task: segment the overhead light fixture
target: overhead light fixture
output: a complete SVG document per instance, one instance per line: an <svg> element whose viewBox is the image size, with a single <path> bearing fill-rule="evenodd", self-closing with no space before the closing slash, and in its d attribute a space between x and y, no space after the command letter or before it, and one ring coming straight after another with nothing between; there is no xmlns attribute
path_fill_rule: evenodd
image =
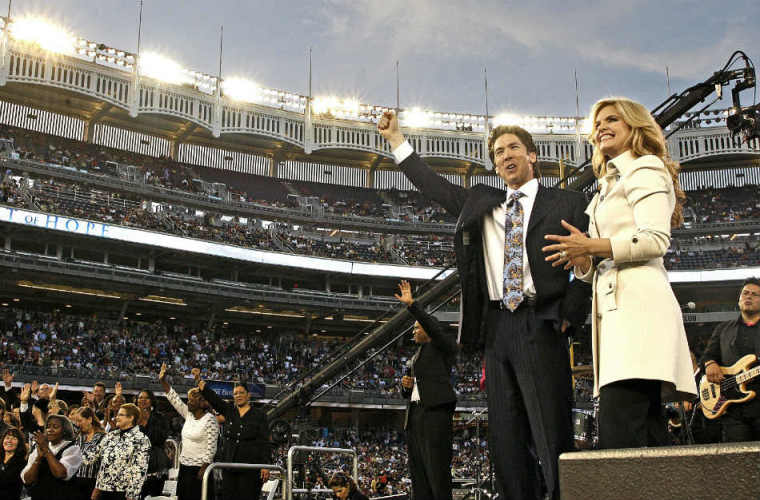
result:
<svg viewBox="0 0 760 500"><path fill-rule="evenodd" d="M64 293L68 293L91 296L116 299L122 299L121 295L114 293L93 289L77 288L65 285L60 285L36 283L24 280L16 282L16 285L20 287Z"/></svg>
<svg viewBox="0 0 760 500"><path fill-rule="evenodd" d="M185 306L189 305L183 300L185 299L177 298L160 296L151 294L144 297L141 297L137 300L148 302L152 302L168 304L179 306Z"/></svg>
<svg viewBox="0 0 760 500"><path fill-rule="evenodd" d="M281 313L277 313L261 311L253 309L243 306L236 306L229 308L225 309L226 312L232 312L270 316L288 317L297 318L303 318L303 314ZM263 308L263 305L259 306Z"/></svg>

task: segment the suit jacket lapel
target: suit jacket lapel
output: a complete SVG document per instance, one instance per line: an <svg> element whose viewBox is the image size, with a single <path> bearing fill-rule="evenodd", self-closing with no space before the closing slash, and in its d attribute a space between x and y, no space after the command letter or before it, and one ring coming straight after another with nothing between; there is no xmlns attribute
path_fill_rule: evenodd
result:
<svg viewBox="0 0 760 500"><path fill-rule="evenodd" d="M420 345L411 359L411 365L410 369L411 371L410 375L413 377L415 376L415 366L417 362L419 359L422 349L423 345Z"/></svg>
<svg viewBox="0 0 760 500"><path fill-rule="evenodd" d="M506 197L506 191L499 189L484 186L481 193L476 191L468 198L468 203L462 211L457 226L460 227L466 227L475 224L479 224L481 218L487 211L492 209L496 206L505 201Z"/></svg>
<svg viewBox="0 0 760 500"><path fill-rule="evenodd" d="M539 184L539 186L536 197L534 201L530 216L530 219L527 231L529 233L535 227L538 222L550 212L552 208L551 198L551 194L549 190L543 186Z"/></svg>

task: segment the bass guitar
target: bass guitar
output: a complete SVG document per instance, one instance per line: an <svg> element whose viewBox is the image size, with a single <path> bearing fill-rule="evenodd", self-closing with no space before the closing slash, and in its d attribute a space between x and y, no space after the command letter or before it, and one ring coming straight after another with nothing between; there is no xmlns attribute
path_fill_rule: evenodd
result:
<svg viewBox="0 0 760 500"><path fill-rule="evenodd" d="M715 419L721 416L731 404L746 402L754 398L757 392L746 389L746 382L760 375L760 366L752 368L751 365L757 361L757 357L753 354L748 354L729 367L719 366L725 378L719 383L712 383L707 380L707 375L702 376L699 386L699 394L702 410L706 418Z"/></svg>

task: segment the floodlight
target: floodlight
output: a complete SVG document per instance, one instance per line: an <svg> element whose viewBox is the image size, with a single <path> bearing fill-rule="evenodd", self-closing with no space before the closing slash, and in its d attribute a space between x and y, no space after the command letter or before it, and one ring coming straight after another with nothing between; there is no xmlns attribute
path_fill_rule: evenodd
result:
<svg viewBox="0 0 760 500"><path fill-rule="evenodd" d="M145 52L139 55L138 66L141 74L167 83L179 85L193 83L193 80L186 70L181 67L178 63L162 55L152 52Z"/></svg>
<svg viewBox="0 0 760 500"><path fill-rule="evenodd" d="M429 126L430 122L430 114L416 107L409 110L404 111L402 120L406 126L414 128L420 128L424 127Z"/></svg>
<svg viewBox="0 0 760 500"><path fill-rule="evenodd" d="M222 81L222 90L225 96L236 101L249 102L256 102L261 100L262 96L262 90L257 84L252 81L242 78L232 77L234 78L227 78Z"/></svg>
<svg viewBox="0 0 760 500"><path fill-rule="evenodd" d="M23 18L13 19L10 26L10 33L13 38L19 41L35 44L44 50L58 54L74 54L77 38L62 27L54 24L44 19L36 17L21 17Z"/></svg>
<svg viewBox="0 0 760 500"><path fill-rule="evenodd" d="M587 118L584 118L579 121L579 128L581 133L585 135L587 135L591 133L592 129L592 124L591 120Z"/></svg>
<svg viewBox="0 0 760 500"><path fill-rule="evenodd" d="M514 125L521 126L525 123L525 119L519 115L511 113L501 113L503 114L496 115L493 120L493 126L510 125Z"/></svg>

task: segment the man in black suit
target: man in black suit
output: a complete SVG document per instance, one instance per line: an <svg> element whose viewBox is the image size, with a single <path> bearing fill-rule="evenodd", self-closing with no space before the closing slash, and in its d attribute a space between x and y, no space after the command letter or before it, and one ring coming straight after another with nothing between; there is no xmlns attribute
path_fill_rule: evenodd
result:
<svg viewBox="0 0 760 500"><path fill-rule="evenodd" d="M455 337L450 335L436 319L424 311L414 300L409 282L403 280L399 285L400 294L395 297L407 306L409 311L417 321L414 326L414 341L420 346L411 360L411 375L405 375L402 379L402 393L408 400L405 421L409 464L412 481L413 500L452 500L451 463L452 458L453 418L456 402L456 396L450 380L457 350Z"/></svg>
<svg viewBox="0 0 760 500"><path fill-rule="evenodd" d="M455 237L455 250L462 291L462 315L460 321L460 342L484 345L489 414L489 447L502 500L522 500L540 497L543 492L535 479L536 462L529 451L534 447L539 460L548 498L558 498L558 455L572 448L572 398L568 343L565 334L569 326L582 324L590 306L590 287L579 280L570 280L569 272L546 261L542 250L545 234L562 234L562 219L579 228L587 229L586 200L583 194L539 186L537 179L537 150L529 133L520 127L496 127L489 138L489 153L497 173L507 185L506 190L480 185L467 189L452 184L436 174L413 150L400 131L397 119L393 113L385 113L378 123L378 130L389 143L397 162L406 175L423 194L441 204L449 213L458 216Z"/></svg>

